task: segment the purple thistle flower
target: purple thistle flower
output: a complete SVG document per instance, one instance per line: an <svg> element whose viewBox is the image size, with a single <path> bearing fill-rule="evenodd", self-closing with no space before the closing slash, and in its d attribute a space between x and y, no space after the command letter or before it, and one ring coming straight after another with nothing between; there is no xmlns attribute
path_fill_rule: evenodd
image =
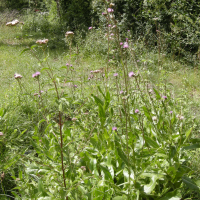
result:
<svg viewBox="0 0 200 200"><path fill-rule="evenodd" d="M123 42L120 42L120 45L123 45Z"/></svg>
<svg viewBox="0 0 200 200"><path fill-rule="evenodd" d="M129 75L129 77L134 77L135 76L134 72L130 72Z"/></svg>
<svg viewBox="0 0 200 200"><path fill-rule="evenodd" d="M0 136L3 136L3 132L0 132Z"/></svg>
<svg viewBox="0 0 200 200"><path fill-rule="evenodd" d="M77 88L77 85L74 85L75 88Z"/></svg>
<svg viewBox="0 0 200 200"><path fill-rule="evenodd" d="M130 30L127 31L130 32Z"/></svg>
<svg viewBox="0 0 200 200"><path fill-rule="evenodd" d="M121 94L125 93L121 90L120 93Z"/></svg>
<svg viewBox="0 0 200 200"><path fill-rule="evenodd" d="M111 13L115 11L111 8L109 8L107 9L108 13Z"/></svg>
<svg viewBox="0 0 200 200"><path fill-rule="evenodd" d="M66 66L69 66L69 63L66 63Z"/></svg>
<svg viewBox="0 0 200 200"><path fill-rule="evenodd" d="M111 37L112 36L115 34L111 33Z"/></svg>
<svg viewBox="0 0 200 200"><path fill-rule="evenodd" d="M90 30L94 27L90 27L88 29Z"/></svg>
<svg viewBox="0 0 200 200"><path fill-rule="evenodd" d="M125 42L123 46L123 48L128 48L129 46L127 42Z"/></svg>
<svg viewBox="0 0 200 200"><path fill-rule="evenodd" d="M128 42L128 38L126 38L126 42Z"/></svg>
<svg viewBox="0 0 200 200"><path fill-rule="evenodd" d="M108 27L111 27L113 25L109 24Z"/></svg>
<svg viewBox="0 0 200 200"><path fill-rule="evenodd" d="M118 73L114 73L114 76L117 77L118 75Z"/></svg>
<svg viewBox="0 0 200 200"><path fill-rule="evenodd" d="M117 131L117 127L112 127L113 132L114 131Z"/></svg>
<svg viewBox="0 0 200 200"><path fill-rule="evenodd" d="M31 77L36 78L40 76L40 72L37 72L31 75L33 76Z"/></svg>
<svg viewBox="0 0 200 200"><path fill-rule="evenodd" d="M174 112L172 111L168 112L171 114Z"/></svg>
<svg viewBox="0 0 200 200"><path fill-rule="evenodd" d="M166 96L161 97L165 100L166 98L167 100L167 96Z"/></svg>
<svg viewBox="0 0 200 200"><path fill-rule="evenodd" d="M136 108L135 113L139 113L139 110L137 109Z"/></svg>

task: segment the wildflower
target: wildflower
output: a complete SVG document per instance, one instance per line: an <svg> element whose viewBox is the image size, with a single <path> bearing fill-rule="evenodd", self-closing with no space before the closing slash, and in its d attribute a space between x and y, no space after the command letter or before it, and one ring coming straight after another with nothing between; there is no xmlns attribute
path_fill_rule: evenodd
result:
<svg viewBox="0 0 200 200"><path fill-rule="evenodd" d="M109 35L113 36L115 34L112 33Z"/></svg>
<svg viewBox="0 0 200 200"><path fill-rule="evenodd" d="M101 14L105 16L108 14L104 12Z"/></svg>
<svg viewBox="0 0 200 200"><path fill-rule="evenodd" d="M175 116L180 120L183 120L184 118L184 116L178 114L178 115Z"/></svg>
<svg viewBox="0 0 200 200"><path fill-rule="evenodd" d="M121 90L120 93L121 94L123 94L125 92Z"/></svg>
<svg viewBox="0 0 200 200"><path fill-rule="evenodd" d="M116 25L113 25L112 29L117 27L116 26Z"/></svg>
<svg viewBox="0 0 200 200"><path fill-rule="evenodd" d="M152 93L154 91L151 89L150 88L149 93Z"/></svg>
<svg viewBox="0 0 200 200"><path fill-rule="evenodd" d="M172 111L168 112L171 114L174 112Z"/></svg>
<svg viewBox="0 0 200 200"><path fill-rule="evenodd" d="M65 34L66 39L68 36L73 37L74 33L71 31L67 31Z"/></svg>
<svg viewBox="0 0 200 200"><path fill-rule="evenodd" d="M125 42L123 46L123 48L128 48L129 46L127 42Z"/></svg>
<svg viewBox="0 0 200 200"><path fill-rule="evenodd" d="M152 118L153 121L156 121L157 119L156 115L155 117L154 115Z"/></svg>
<svg viewBox="0 0 200 200"><path fill-rule="evenodd" d="M0 132L0 136L3 136L3 132Z"/></svg>
<svg viewBox="0 0 200 200"><path fill-rule="evenodd" d="M88 29L90 30L94 27L90 27Z"/></svg>
<svg viewBox="0 0 200 200"><path fill-rule="evenodd" d="M167 96L166 96L161 97L165 100L166 98L167 100Z"/></svg>
<svg viewBox="0 0 200 200"><path fill-rule="evenodd" d="M37 72L31 75L33 76L31 77L36 78L40 76L40 72Z"/></svg>
<svg viewBox="0 0 200 200"><path fill-rule="evenodd" d="M95 70L90 73L100 73L102 71L100 70Z"/></svg>
<svg viewBox="0 0 200 200"><path fill-rule="evenodd" d="M39 44L47 44L48 43L48 39L44 39L42 40L37 40L36 43Z"/></svg>
<svg viewBox="0 0 200 200"><path fill-rule="evenodd" d="M72 121L76 121L78 119L76 118L72 118Z"/></svg>
<svg viewBox="0 0 200 200"><path fill-rule="evenodd" d="M114 73L114 76L117 77L118 75L118 73Z"/></svg>
<svg viewBox="0 0 200 200"><path fill-rule="evenodd" d="M135 76L134 72L130 72L129 75L129 77L131 77Z"/></svg>
<svg viewBox="0 0 200 200"><path fill-rule="evenodd" d="M117 127L112 127L113 132L114 131L117 131Z"/></svg>
<svg viewBox="0 0 200 200"><path fill-rule="evenodd" d="M21 79L22 77L23 76L17 73L14 74L15 79Z"/></svg>
<svg viewBox="0 0 200 200"><path fill-rule="evenodd" d="M66 63L66 66L69 66L69 63Z"/></svg>
<svg viewBox="0 0 200 200"><path fill-rule="evenodd" d="M86 166L81 166L81 169L84 171L86 171Z"/></svg>
<svg viewBox="0 0 200 200"><path fill-rule="evenodd" d="M136 108L135 113L139 113L139 110L137 109Z"/></svg>
<svg viewBox="0 0 200 200"><path fill-rule="evenodd" d="M111 8L109 8L107 9L108 13L113 13L115 11Z"/></svg>
<svg viewBox="0 0 200 200"><path fill-rule="evenodd" d="M126 42L128 42L128 38L126 38Z"/></svg>
<svg viewBox="0 0 200 200"><path fill-rule="evenodd" d="M75 88L77 88L77 85L74 85Z"/></svg>
<svg viewBox="0 0 200 200"><path fill-rule="evenodd" d="M140 62L140 60L137 60L137 62Z"/></svg>
<svg viewBox="0 0 200 200"><path fill-rule="evenodd" d="M114 7L115 4L114 3L110 3L110 7Z"/></svg>
<svg viewBox="0 0 200 200"><path fill-rule="evenodd" d="M123 45L123 42L120 42L120 45Z"/></svg>
<svg viewBox="0 0 200 200"><path fill-rule="evenodd" d="M159 19L157 18L153 18L153 20L157 21Z"/></svg>
<svg viewBox="0 0 200 200"><path fill-rule="evenodd" d="M113 25L109 24L108 27L111 27Z"/></svg>
<svg viewBox="0 0 200 200"><path fill-rule="evenodd" d="M38 93L35 93L32 95L37 96L38 96Z"/></svg>
<svg viewBox="0 0 200 200"><path fill-rule="evenodd" d="M130 30L127 31L130 32Z"/></svg>
<svg viewBox="0 0 200 200"><path fill-rule="evenodd" d="M41 93L45 92L41 90L40 93Z"/></svg>

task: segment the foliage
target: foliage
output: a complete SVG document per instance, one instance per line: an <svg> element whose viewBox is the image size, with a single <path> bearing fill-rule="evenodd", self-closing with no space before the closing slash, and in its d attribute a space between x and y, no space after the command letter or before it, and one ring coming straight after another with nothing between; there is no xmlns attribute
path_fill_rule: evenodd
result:
<svg viewBox="0 0 200 200"><path fill-rule="evenodd" d="M55 63L54 53L49 48L52 38L33 45L31 41L18 57L25 59L23 67L14 69L18 71L12 79L12 90L5 102L2 101L0 112L0 156L2 173L1 180L1 192L3 197L7 198L11 195L16 199L121 199L156 200L194 198L199 198L199 181L192 166L190 155L200 147L198 135L198 120L193 117L194 113L190 109L188 96L186 91L179 98L175 98L171 84L167 82L166 67L167 58L160 53L145 57L148 51L140 40L134 41L131 31L123 32L113 12L108 12L102 18L103 25L101 29L90 28L86 34L89 39L83 40L82 35L77 32L62 39L70 51L63 52L62 63ZM55 13L55 3L52 8L52 17L47 16L47 24L52 20ZM153 83L149 78L154 73L160 73ZM35 28L42 30L43 26L39 27L39 18ZM107 11L108 4L106 4L103 11ZM7 180L12 184L10 189ZM8 42L7 37L2 43ZM87 65L83 63L88 59ZM185 80L185 85L190 83ZM77 46L73 45L75 40ZM5 58L4 63L8 63ZM15 59L15 64L19 60Z"/></svg>

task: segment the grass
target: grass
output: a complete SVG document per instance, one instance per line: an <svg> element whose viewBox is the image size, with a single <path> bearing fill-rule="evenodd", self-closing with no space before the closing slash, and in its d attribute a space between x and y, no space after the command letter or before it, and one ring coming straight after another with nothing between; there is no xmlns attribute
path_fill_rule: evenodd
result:
<svg viewBox="0 0 200 200"><path fill-rule="evenodd" d="M107 69L106 41L100 36L101 30L89 32L84 44L77 35L79 54L77 46L73 46L71 54L68 44L54 45L49 35L45 35L33 32L25 35L20 26L8 27L1 25L0 32L0 68L1 74L0 103L6 114L2 114L0 130L7 134L3 142L11 152L20 152L33 151L33 154L25 158L23 154L16 158L14 153L10 157L1 157L4 162L12 165L12 161L16 159L16 168L8 172L14 180L20 176L19 189L29 199L29 192L23 190L23 186L29 186L30 195L37 199L41 193L44 196L54 191L56 194L76 196L76 187L80 191L81 195L85 194L84 190L88 190L87 195L102 196L101 192L108 196L100 197L106 199L112 198L108 192L113 183L112 173L117 174L114 181L117 186L112 189L114 196L122 195L121 190L124 189L126 196L131 197L131 186L130 176L136 174L132 165L136 165L137 169L141 171L141 176L137 174L140 184L134 183L134 187L141 191L149 187L149 183L156 179L164 188L163 179L155 175L161 171L154 171L153 176L143 173L159 168L160 162L165 168L167 156L171 156L169 162L171 166L165 170L170 175L184 172L199 178L197 174L199 152L192 150L189 155L194 162L189 164L178 160L183 155L178 151L185 146L177 147L177 156L173 155L173 147L189 137L193 116L197 118L193 128L194 132L193 138L198 138L198 123L200 118L199 99L200 92L199 85L199 69L185 65L167 56L163 56L162 62L158 64L158 55L156 51L152 51L142 48L136 50L136 56L137 64L144 80L139 78L127 79L128 87L124 81L122 64L111 57ZM28 46L34 45L37 39L49 38L49 45L57 48L48 48L45 54L41 47L33 48L33 53L29 51L21 52ZM43 91L42 99L32 95L38 91L38 81L31 76L37 71L41 72L40 85ZM68 187L60 187L63 178L60 158L63 154L65 163L67 180ZM130 58L122 61L127 64L127 73L131 71L138 71L130 54ZM146 89L147 82L149 88L157 88L162 96L166 95L169 100L165 101L156 93L151 96ZM58 87L58 92L63 95L57 98L53 81L47 76L50 69L52 70ZM181 114L185 113L186 118L184 123L178 121L175 114L169 116L169 108L175 113ZM23 77L21 83L25 86L26 90L21 91L19 84L14 77L14 73L20 73ZM154 151L160 145L168 154L162 159L163 152L155 156ZM94 78L89 79L92 70L101 70L101 73L93 74ZM63 130L64 147L60 147L62 142L57 138L61 138ZM160 188L153 184L154 188L161 195ZM157 199L156 194L152 194L148 199ZM67 72L66 63L73 64ZM45 173L51 165L54 169L50 172ZM66 194L66 188L70 187L71 194ZM102 183L104 177L111 185ZM119 90L128 91L122 95L119 95ZM156 125L157 115L162 119ZM87 165L86 174L81 169ZM188 167L177 168L184 163ZM141 115L135 113L136 108L140 111ZM179 134L184 134L178 143ZM119 74L117 78L112 75L117 72ZM175 167L171 164L171 160L176 163ZM116 125L117 131L111 131ZM53 185L46 180L51 179ZM38 173L32 172L38 168ZM153 114L155 121L150 118ZM135 153L136 160L132 161ZM37 182L36 177L42 178ZM37 55L41 63L33 54ZM150 116L148 109L152 109ZM190 164L190 171L186 171ZM5 170L10 168L4 165ZM171 185L171 176L168 181ZM64 121L62 127L61 117ZM161 161L154 165L151 163ZM155 134L160 134L158 138ZM146 165L145 169L140 170ZM91 182L87 180L92 178Z"/></svg>

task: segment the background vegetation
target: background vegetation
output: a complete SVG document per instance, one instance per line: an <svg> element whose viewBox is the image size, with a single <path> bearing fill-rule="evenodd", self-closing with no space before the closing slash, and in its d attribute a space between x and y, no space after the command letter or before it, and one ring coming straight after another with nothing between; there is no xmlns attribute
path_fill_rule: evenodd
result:
<svg viewBox="0 0 200 200"><path fill-rule="evenodd" d="M176 199L199 199L199 189L200 185L199 176L199 98L200 94L199 85L199 15L200 5L199 1L173 1L155 0L141 1L136 0L112 1L79 1L73 0L15 1L0 1L0 67L1 71L0 106L0 164L1 176L0 199L129 199L154 200ZM17 18L21 22L14 26L10 27L5 24ZM36 44L37 39L49 38L46 44ZM73 31L74 35L65 37L66 31Z"/></svg>

